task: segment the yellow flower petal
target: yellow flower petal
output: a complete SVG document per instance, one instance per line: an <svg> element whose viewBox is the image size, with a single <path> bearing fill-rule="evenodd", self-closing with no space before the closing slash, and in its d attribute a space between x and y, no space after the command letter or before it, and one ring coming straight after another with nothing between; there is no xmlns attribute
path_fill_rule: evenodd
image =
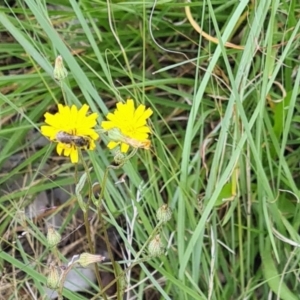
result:
<svg viewBox="0 0 300 300"><path fill-rule="evenodd" d="M125 143L121 143L121 151L122 153L126 153L129 149L129 145Z"/></svg>
<svg viewBox="0 0 300 300"><path fill-rule="evenodd" d="M134 105L134 101L132 99L128 99L126 103L126 105L124 105L124 112L126 112L127 113L129 118L133 118L135 110Z"/></svg>
<svg viewBox="0 0 300 300"><path fill-rule="evenodd" d="M96 148L96 144L95 144L94 140L92 140L90 141L89 150L94 150Z"/></svg>
<svg viewBox="0 0 300 300"><path fill-rule="evenodd" d="M58 104L58 111L61 115L63 113L64 109L64 105L60 104Z"/></svg>
<svg viewBox="0 0 300 300"><path fill-rule="evenodd" d="M64 145L62 143L58 143L56 147L57 152L60 156L61 155L64 149Z"/></svg>
<svg viewBox="0 0 300 300"><path fill-rule="evenodd" d="M93 140L97 140L99 138L99 134L94 131L93 129L87 128L79 128L77 132L77 135L81 136L85 136Z"/></svg>
<svg viewBox="0 0 300 300"><path fill-rule="evenodd" d="M136 132L141 133L150 133L151 131L151 129L150 128L146 126L141 126L143 127L139 127L136 131Z"/></svg>
<svg viewBox="0 0 300 300"><path fill-rule="evenodd" d="M68 147L64 146L64 150L63 155L66 156L70 156L72 148L74 147L70 146L72 147Z"/></svg>
<svg viewBox="0 0 300 300"><path fill-rule="evenodd" d="M78 114L78 119L81 119L85 117L89 109L89 106L86 104L85 104L79 109Z"/></svg>
<svg viewBox="0 0 300 300"><path fill-rule="evenodd" d="M143 118L148 119L153 113L152 109L148 108L145 112L144 111Z"/></svg>
<svg viewBox="0 0 300 300"><path fill-rule="evenodd" d="M49 113L45 113L44 115L45 119L45 123L51 126L53 126L57 125L57 117L56 115L52 115Z"/></svg>
<svg viewBox="0 0 300 300"><path fill-rule="evenodd" d="M137 133L136 132L135 137L134 139L139 141L143 141L147 139L148 138L148 134L144 133Z"/></svg>
<svg viewBox="0 0 300 300"><path fill-rule="evenodd" d="M49 138L50 140L54 140L57 132L57 129L50 126L44 125L45 126L41 126L41 133L45 136Z"/></svg>
<svg viewBox="0 0 300 300"><path fill-rule="evenodd" d="M152 114L154 112L150 109L145 110L147 111L144 110L144 111L141 110L138 115L137 113L135 116L136 120L136 126L139 127L146 125L146 121L148 117L149 118Z"/></svg>
<svg viewBox="0 0 300 300"><path fill-rule="evenodd" d="M83 127L89 127L87 128L94 127L97 123L97 121L96 120L98 116L97 113L94 113L88 116L83 119L82 120L78 126Z"/></svg>
<svg viewBox="0 0 300 300"><path fill-rule="evenodd" d="M112 149L116 147L120 144L119 142L111 141L107 144L107 147L110 149Z"/></svg>
<svg viewBox="0 0 300 300"><path fill-rule="evenodd" d="M70 115L70 119L68 121L68 126L71 128L75 128L79 125L77 124L78 112L77 107L74 105L71 106Z"/></svg>
<svg viewBox="0 0 300 300"><path fill-rule="evenodd" d="M59 115L62 119L67 118L67 120L70 116L70 108L71 107L67 106L60 105L59 108Z"/></svg>
<svg viewBox="0 0 300 300"><path fill-rule="evenodd" d="M145 107L144 105L139 105L136 110L134 114L135 121L136 121L140 120L138 119L142 117L144 113L146 108Z"/></svg>
<svg viewBox="0 0 300 300"><path fill-rule="evenodd" d="M78 155L79 157L78 153L78 149L74 147L73 146L70 154L71 162L74 163L78 163Z"/></svg>
<svg viewBox="0 0 300 300"><path fill-rule="evenodd" d="M106 117L108 120L113 122L117 120L116 115L111 113L108 113L107 117Z"/></svg>
<svg viewBox="0 0 300 300"><path fill-rule="evenodd" d="M116 127L113 122L109 121L102 121L101 123L101 127L106 130L112 129L112 128Z"/></svg>

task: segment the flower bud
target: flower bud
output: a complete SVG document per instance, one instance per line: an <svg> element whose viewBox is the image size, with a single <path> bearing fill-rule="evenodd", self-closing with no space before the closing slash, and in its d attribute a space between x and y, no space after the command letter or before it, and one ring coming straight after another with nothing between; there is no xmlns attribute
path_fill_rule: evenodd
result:
<svg viewBox="0 0 300 300"><path fill-rule="evenodd" d="M89 265L90 264L98 262L103 262L101 261L105 260L105 257L101 255L97 255L88 253L82 253L77 261L82 267L85 267Z"/></svg>
<svg viewBox="0 0 300 300"><path fill-rule="evenodd" d="M58 271L55 265L50 265L50 271L48 275L46 284L49 288L53 290L58 288L60 281L60 276Z"/></svg>
<svg viewBox="0 0 300 300"><path fill-rule="evenodd" d="M119 165L123 163L124 163L125 159L125 155L119 151L118 150L114 157L114 162Z"/></svg>
<svg viewBox="0 0 300 300"><path fill-rule="evenodd" d="M53 247L57 245L61 240L61 236L53 227L49 227L48 229L47 236L47 240L49 247Z"/></svg>
<svg viewBox="0 0 300 300"><path fill-rule="evenodd" d="M162 255L164 250L164 246L161 240L160 235L156 235L154 239L150 241L150 242L148 246L148 250L151 256L158 256Z"/></svg>
<svg viewBox="0 0 300 300"><path fill-rule="evenodd" d="M53 75L56 80L60 81L67 77L68 73L68 72L64 66L62 56L58 55L55 61L55 65L54 68Z"/></svg>
<svg viewBox="0 0 300 300"><path fill-rule="evenodd" d="M168 205L167 204L163 204L158 210L156 215L158 220L159 221L163 223L164 223L168 222L171 218L172 216L172 212Z"/></svg>

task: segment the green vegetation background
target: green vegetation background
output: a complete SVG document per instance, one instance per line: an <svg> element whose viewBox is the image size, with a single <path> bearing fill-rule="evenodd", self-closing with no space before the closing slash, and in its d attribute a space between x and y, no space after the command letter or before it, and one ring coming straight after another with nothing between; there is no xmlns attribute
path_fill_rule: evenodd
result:
<svg viewBox="0 0 300 300"><path fill-rule="evenodd" d="M152 1L52 0L21 0L10 6L1 1L0 12L0 126L0 186L18 174L24 176L24 185L11 193L0 193L0 237L20 224L17 214L40 192L74 183L69 163L54 165L48 175L58 175L54 181L41 174L41 170L53 154L49 145L35 150L9 172L4 172L4 166L15 153L27 153L32 141L25 138L31 129L39 130L45 112L63 99L61 87L53 78L53 64L57 55L62 55L66 67L69 71L68 81L62 84L69 102L74 104L87 103L92 110L99 113L101 121L115 102L130 97L152 109L155 113L151 119L153 134L151 151L139 150L138 155L121 169L110 173L105 194L106 220L115 227L126 245L126 234L116 221L119 216L133 217L135 207L139 214L133 228L135 252L143 247L156 226L156 211L165 202L173 209L172 219L164 228L162 235L166 248L166 255L138 261L139 272L130 278L132 285L138 283L133 292L138 299L152 299L144 293L148 289L155 290L155 299L299 299L299 228L300 224L299 199L299 80L299 47L300 5L297 0L285 1L276 0L236 1L214 0L186 2L164 0ZM105 168L112 160L112 154L104 147L107 139L103 138L96 151L90 154L88 159L94 179L101 182ZM23 261L15 259L13 253L2 251L0 255L0 267L8 262L17 269L23 269L28 279L33 279L37 287L46 280L39 272L28 267L28 262L35 258L23 255ZM205 31L223 41L229 40L245 46L244 50L229 49L209 42L196 32L186 18L184 5L190 5L193 16ZM41 236L40 230L27 220L31 235ZM82 296L65 293L66 299L86 299ZM24 281L12 281L16 289L24 288ZM127 182L116 187L115 182L123 175ZM14 245L22 253L21 243ZM62 6L52 8L45 3Z"/></svg>

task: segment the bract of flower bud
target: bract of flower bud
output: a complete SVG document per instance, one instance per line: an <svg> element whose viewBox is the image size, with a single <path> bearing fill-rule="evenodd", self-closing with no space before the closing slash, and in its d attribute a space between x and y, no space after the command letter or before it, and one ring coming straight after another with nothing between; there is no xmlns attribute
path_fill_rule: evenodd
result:
<svg viewBox="0 0 300 300"><path fill-rule="evenodd" d="M54 71L53 69L53 75L56 80L60 81L67 77L68 73L68 72L64 66L62 56L58 55L55 61Z"/></svg>
<svg viewBox="0 0 300 300"><path fill-rule="evenodd" d="M156 235L154 239L150 241L149 245L148 246L148 250L150 255L153 256L159 256L163 254L164 250L164 246L161 240L160 235Z"/></svg>
<svg viewBox="0 0 300 300"><path fill-rule="evenodd" d="M51 289L57 289L59 286L60 280L60 276L57 268L53 265L50 266L50 271L47 278L46 285Z"/></svg>
<svg viewBox="0 0 300 300"><path fill-rule="evenodd" d="M123 140L124 138L124 136L118 128L113 128L109 130L108 131L108 137L110 140L118 142Z"/></svg>
<svg viewBox="0 0 300 300"><path fill-rule="evenodd" d="M171 218L172 216L172 212L170 208L167 204L163 204L157 211L157 214L156 214L158 221L164 223L168 222Z"/></svg>
<svg viewBox="0 0 300 300"><path fill-rule="evenodd" d="M123 163L125 159L125 155L121 152L119 151L115 154L114 158L114 162L119 165Z"/></svg>
<svg viewBox="0 0 300 300"><path fill-rule="evenodd" d="M53 247L57 245L61 240L61 236L53 227L49 227L48 229L47 236L47 240L49 247Z"/></svg>
<svg viewBox="0 0 300 300"><path fill-rule="evenodd" d="M105 257L101 255L92 254L88 253L82 253L77 261L82 267L85 267L89 265L90 264L98 262L103 262L101 261L105 260Z"/></svg>

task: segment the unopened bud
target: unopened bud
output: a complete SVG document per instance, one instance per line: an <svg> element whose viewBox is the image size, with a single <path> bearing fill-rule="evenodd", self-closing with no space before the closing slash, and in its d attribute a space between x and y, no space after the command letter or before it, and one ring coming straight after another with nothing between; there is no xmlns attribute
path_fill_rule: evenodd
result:
<svg viewBox="0 0 300 300"><path fill-rule="evenodd" d="M98 262L103 262L101 261L105 260L105 257L101 255L97 255L88 253L82 253L77 261L82 267L85 267L89 265L90 264Z"/></svg>
<svg viewBox="0 0 300 300"><path fill-rule="evenodd" d="M156 235L154 239L150 241L148 248L149 252L151 256L159 256L163 254L164 250L164 246L161 240L160 235Z"/></svg>
<svg viewBox="0 0 300 300"><path fill-rule="evenodd" d="M54 265L50 265L50 271L47 278L47 282L46 283L49 288L53 290L58 288L60 281L60 277L59 273L57 269Z"/></svg>
<svg viewBox="0 0 300 300"><path fill-rule="evenodd" d="M163 204L158 210L156 215L158 220L159 221L163 223L164 223L168 222L171 218L172 216L172 212L170 208L167 204Z"/></svg>
<svg viewBox="0 0 300 300"><path fill-rule="evenodd" d="M59 81L60 81L67 77L68 73L68 72L64 66L63 61L62 55L61 57L60 55L56 57L55 64L53 72L54 78Z"/></svg>
<svg viewBox="0 0 300 300"><path fill-rule="evenodd" d="M47 240L49 247L53 247L57 245L61 240L61 236L53 227L49 227L48 229L47 236Z"/></svg>
<svg viewBox="0 0 300 300"><path fill-rule="evenodd" d="M119 165L123 163L125 159L125 155L119 151L115 154L114 158L114 162Z"/></svg>

